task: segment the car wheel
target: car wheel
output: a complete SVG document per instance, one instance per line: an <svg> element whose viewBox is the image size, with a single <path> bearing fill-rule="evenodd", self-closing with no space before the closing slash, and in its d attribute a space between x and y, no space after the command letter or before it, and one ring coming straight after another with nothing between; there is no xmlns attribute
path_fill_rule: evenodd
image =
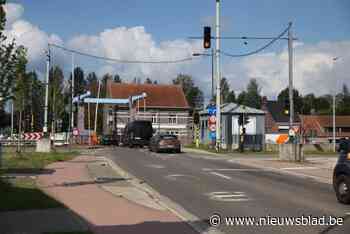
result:
<svg viewBox="0 0 350 234"><path fill-rule="evenodd" d="M336 191L336 195L339 202L345 204L350 204L350 177L344 175L340 175L336 180L336 185L335 187Z"/></svg>

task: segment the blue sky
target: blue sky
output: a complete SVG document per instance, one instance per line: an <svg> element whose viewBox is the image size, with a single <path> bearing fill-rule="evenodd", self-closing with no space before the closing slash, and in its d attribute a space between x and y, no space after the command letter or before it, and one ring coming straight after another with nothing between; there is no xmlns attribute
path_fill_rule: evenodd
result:
<svg viewBox="0 0 350 234"><path fill-rule="evenodd" d="M208 17L215 15L215 0L180 0L174 1L152 0L145 1L139 0L105 0L101 1L91 0L61 0L57 1L31 0L12 0L25 6L24 17L33 23L40 26L44 31L57 34L66 39L79 34L96 34L104 29L120 26L145 26L146 30L153 35L156 41L183 38L192 35L201 35L202 31L201 26L207 22ZM259 35L273 35L280 31L281 27L291 20L295 23L297 35L305 42L315 42L323 40L342 40L350 38L350 2L346 0L266 0L222 0L222 15L226 26L224 32L228 35L254 34Z"/></svg>
<svg viewBox="0 0 350 234"><path fill-rule="evenodd" d="M8 35L29 48L29 67L43 73L45 69L45 62L42 52L46 47L48 42L55 42L71 48L109 57L127 59L158 58L162 59L186 57L192 53L202 50L200 41L187 40L188 36L202 36L202 26L212 24L215 16L215 0L179 0L175 1L147 0L99 0L12 0L13 6L8 12L12 19L8 26ZM343 0L222 0L223 36L274 36L280 33L291 20L294 24L293 31L299 40L295 52L295 86L303 93L315 92L322 94L330 92L335 83L339 89L341 83L350 82L348 68L350 64L350 1ZM236 92L242 91L251 78L256 78L261 85L263 94L274 97L285 87L288 76L286 56L286 43L282 40L259 55L240 59L223 58L223 74ZM101 74L108 72L121 74L130 79L137 76L144 78L150 76L165 83L180 73L190 73L207 95L210 91L210 82L211 68L209 58L204 58L197 62L168 66L139 65L135 66L104 64L94 61L87 61L77 57L78 65L89 71L96 70ZM249 41L248 45L244 45L242 41L224 40L222 50L236 54L253 50L265 43L265 41ZM70 68L70 57L57 55L56 61L68 72ZM334 65L331 59L335 56L342 57L341 61Z"/></svg>

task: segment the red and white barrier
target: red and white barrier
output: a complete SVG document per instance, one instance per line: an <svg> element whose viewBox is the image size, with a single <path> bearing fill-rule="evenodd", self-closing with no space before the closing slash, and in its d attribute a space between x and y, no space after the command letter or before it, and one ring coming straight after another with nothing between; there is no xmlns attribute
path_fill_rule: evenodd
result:
<svg viewBox="0 0 350 234"><path fill-rule="evenodd" d="M41 132L35 132L31 133L24 133L23 136L24 140L39 140L43 137L43 133Z"/></svg>

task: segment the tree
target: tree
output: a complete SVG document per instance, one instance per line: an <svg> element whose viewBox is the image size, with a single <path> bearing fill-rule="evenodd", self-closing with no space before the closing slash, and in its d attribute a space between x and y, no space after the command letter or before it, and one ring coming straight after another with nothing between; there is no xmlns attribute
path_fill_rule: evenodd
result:
<svg viewBox="0 0 350 234"><path fill-rule="evenodd" d="M241 93L239 94L237 99L237 103L241 105L244 105L247 93L245 92L247 91L241 91L243 92L239 92Z"/></svg>
<svg viewBox="0 0 350 234"><path fill-rule="evenodd" d="M303 99L301 95L300 95L298 90L294 89L293 88L293 92L294 108L294 112L297 113L302 113L303 105ZM281 103L283 103L287 100L289 100L289 88L287 87L279 93L278 97L278 101Z"/></svg>
<svg viewBox="0 0 350 234"><path fill-rule="evenodd" d="M82 94L86 92L85 91L87 83L84 76L84 72L82 68L80 67L76 67L74 70L74 96L77 96ZM70 81L72 79L71 75L70 77Z"/></svg>
<svg viewBox="0 0 350 234"><path fill-rule="evenodd" d="M344 115L350 115L350 93L346 84L344 84L342 88L342 92L339 94L338 101L337 110L337 114Z"/></svg>
<svg viewBox="0 0 350 234"><path fill-rule="evenodd" d="M147 77L144 83L147 84L152 84L153 83L151 79L148 77Z"/></svg>
<svg viewBox="0 0 350 234"><path fill-rule="evenodd" d="M310 114L315 113L316 109L316 98L314 94L312 93L306 95L302 98L303 102L302 100L303 106L302 104L302 109L301 113L304 114Z"/></svg>
<svg viewBox="0 0 350 234"><path fill-rule="evenodd" d="M86 78L87 86L87 87L91 85L91 84L95 84L96 83L98 79L96 74L94 73L96 72L91 72L93 73L89 73Z"/></svg>
<svg viewBox="0 0 350 234"><path fill-rule="evenodd" d="M247 90L244 99L243 104L250 107L260 109L261 107L262 98L260 94L261 90L261 89L258 84L256 79L251 79L247 86Z"/></svg>
<svg viewBox="0 0 350 234"><path fill-rule="evenodd" d="M221 103L227 103L227 100L230 93L230 89L227 79L224 77L223 77L220 82L221 92Z"/></svg>
<svg viewBox="0 0 350 234"><path fill-rule="evenodd" d="M190 75L180 74L171 82L176 85L181 85L182 88L187 100L189 104L192 108L199 108L203 107L204 98L203 97L203 93L198 87L194 85L193 79Z"/></svg>
<svg viewBox="0 0 350 234"><path fill-rule="evenodd" d="M63 119L65 115L65 101L63 92L64 88L64 77L63 72L60 67L56 66L56 67L50 69L49 78L49 100L50 116L49 120L51 121L51 131L55 132L56 130L57 124L57 120L59 119Z"/></svg>
<svg viewBox="0 0 350 234"><path fill-rule="evenodd" d="M226 101L228 103L236 102L235 92L232 90L231 90L228 95Z"/></svg>
<svg viewBox="0 0 350 234"><path fill-rule="evenodd" d="M122 83L122 81L121 77L117 74L115 76L114 74L113 81L116 83Z"/></svg>
<svg viewBox="0 0 350 234"><path fill-rule="evenodd" d="M0 102L5 103L9 99L10 99L13 92L13 88L15 84L16 79L16 75L17 65L21 62L20 60L23 54L23 47L17 47L14 40L9 43L6 42L7 38L4 34L4 30L6 21L6 17L5 12L3 7L6 2L5 0L0 0L0 96L1 100Z"/></svg>

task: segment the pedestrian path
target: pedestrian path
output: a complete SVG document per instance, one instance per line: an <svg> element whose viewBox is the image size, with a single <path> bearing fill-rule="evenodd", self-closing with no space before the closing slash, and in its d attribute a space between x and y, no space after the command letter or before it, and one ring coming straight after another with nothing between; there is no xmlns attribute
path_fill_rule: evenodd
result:
<svg viewBox="0 0 350 234"><path fill-rule="evenodd" d="M46 192L64 204L83 219L88 225L90 230L97 234L114 234L118 233L127 234L145 233L162 234L160 233L175 234L192 234L196 233L189 225L181 220L168 210L153 209L133 202L121 197L116 196L102 189L97 182L90 177L88 172L87 165L92 162L96 162L96 158L91 156L81 156L71 161L55 163L48 166L48 168L55 168L55 172L49 175L40 175L38 179L41 188Z"/></svg>

